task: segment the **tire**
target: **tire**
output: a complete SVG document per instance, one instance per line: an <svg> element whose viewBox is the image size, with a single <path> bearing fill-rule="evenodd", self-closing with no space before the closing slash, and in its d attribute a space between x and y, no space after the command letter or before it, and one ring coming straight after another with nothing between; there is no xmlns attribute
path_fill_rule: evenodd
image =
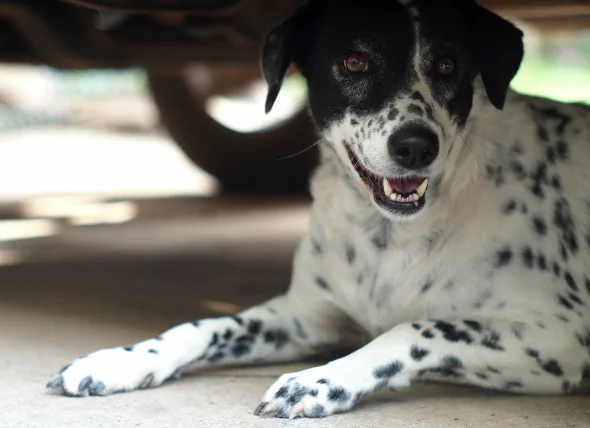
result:
<svg viewBox="0 0 590 428"><path fill-rule="evenodd" d="M153 98L159 110L162 123L172 137L188 157L198 166L218 179L224 192L270 193L306 192L310 175L317 162L318 154L316 148L306 151L316 140L314 129L305 111L300 112L276 126L252 133L241 133L228 129L210 117L205 108L205 103L209 96L237 89L258 75L258 71L252 73L252 68L242 71L241 67L216 66L207 68L209 78L207 85L195 85L186 72L148 71L148 79Z"/></svg>

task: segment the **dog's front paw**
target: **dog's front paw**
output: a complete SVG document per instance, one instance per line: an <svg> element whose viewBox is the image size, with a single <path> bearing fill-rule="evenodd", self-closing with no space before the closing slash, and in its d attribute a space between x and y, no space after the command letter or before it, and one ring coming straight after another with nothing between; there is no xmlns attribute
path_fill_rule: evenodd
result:
<svg viewBox="0 0 590 428"><path fill-rule="evenodd" d="M47 385L49 389L58 391L64 395L77 397L96 396L102 396L160 385L171 375L170 371L162 361L161 357L155 352L135 350L131 348L113 348L98 351L77 359L59 371Z"/></svg>
<svg viewBox="0 0 590 428"><path fill-rule="evenodd" d="M256 415L268 417L288 418L292 419L300 417L316 418L323 417L348 410L364 395L358 391L354 391L346 387L338 381L341 376L337 376L324 366L281 376L277 382L267 391L262 402L255 411Z"/></svg>

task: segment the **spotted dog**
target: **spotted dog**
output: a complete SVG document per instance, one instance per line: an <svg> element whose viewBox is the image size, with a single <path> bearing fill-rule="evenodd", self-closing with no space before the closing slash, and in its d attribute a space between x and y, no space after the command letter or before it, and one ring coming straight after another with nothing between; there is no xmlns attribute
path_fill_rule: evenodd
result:
<svg viewBox="0 0 590 428"><path fill-rule="evenodd" d="M355 352L326 364L280 377L270 388L254 413L281 418L320 417L349 410L364 397L383 389L401 390L421 379L449 381L523 394L561 394L588 391L590 374L590 112L586 107L521 96L508 89L523 57L522 33L513 25L470 0L379 1L375 0L312 0L268 34L263 47L262 68L269 87L266 109L271 110L289 65L295 64L307 80L310 111L321 136L321 163L312 180L313 204L309 230L297 250L290 287L285 294L235 316L185 323L131 347L106 348L75 360L56 375L48 386L70 396L104 395L156 386L187 371L209 366L302 360L324 349L355 347Z"/></svg>

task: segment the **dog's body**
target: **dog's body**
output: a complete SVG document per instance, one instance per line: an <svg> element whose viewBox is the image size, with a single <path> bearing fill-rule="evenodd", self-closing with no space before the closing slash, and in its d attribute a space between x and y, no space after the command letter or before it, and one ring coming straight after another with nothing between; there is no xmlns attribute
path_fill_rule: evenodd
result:
<svg viewBox="0 0 590 428"><path fill-rule="evenodd" d="M382 388L402 389L416 379L441 379L519 393L554 394L582 391L590 383L590 142L590 109L505 93L521 59L518 30L465 0L455 0L455 19L464 12L494 38L504 50L502 60L489 51L490 65L475 54L465 56L454 32L448 39L457 43L455 60L467 64L440 85L426 70L426 55L439 48L429 7L436 11L440 0L398 3L377 10L356 0L340 1L337 11L332 0L315 0L268 36L263 66L270 88L268 108L272 106L288 63L296 62L309 82L311 111L323 137L322 162L311 183L314 200L309 231L297 251L289 292L237 316L186 323L131 348L111 348L76 360L60 372L49 385L69 395L101 395L158 385L186 370L213 364L294 361L327 348L357 346L361 349L329 364L281 377L268 391L256 413L284 417L318 417L349 409L361 398ZM351 14L371 17L371 32L337 40L373 56L373 63L358 53L344 52L348 75L326 54L337 44L325 38L311 52L300 47L309 37L290 43L298 19L321 27L328 16L346 24ZM402 69L387 69L389 41L371 34L382 35L381 19L399 14L396 29L412 32L413 46L405 57L404 75L389 82L388 77ZM446 58L436 64L446 80L455 63ZM414 132L399 143L398 133L409 126ZM417 144L422 149L409 160ZM284 53L293 45L298 52Z"/></svg>

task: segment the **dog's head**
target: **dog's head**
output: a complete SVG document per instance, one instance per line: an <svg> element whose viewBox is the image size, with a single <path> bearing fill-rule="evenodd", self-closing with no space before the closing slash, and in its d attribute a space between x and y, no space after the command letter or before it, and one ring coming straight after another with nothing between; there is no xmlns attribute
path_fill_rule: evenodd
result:
<svg viewBox="0 0 590 428"><path fill-rule="evenodd" d="M451 168L450 153L462 141L459 135L464 129L473 105L475 79L480 76L490 103L497 109L503 108L509 85L519 68L523 55L522 32L508 22L470 0L309 0L307 4L267 35L263 48L262 70L269 87L266 109L270 110L280 90L285 73L293 62L307 80L311 113L323 137L330 142L348 166L369 189L377 206L390 217L407 218L421 212L426 204L429 180Z"/></svg>

